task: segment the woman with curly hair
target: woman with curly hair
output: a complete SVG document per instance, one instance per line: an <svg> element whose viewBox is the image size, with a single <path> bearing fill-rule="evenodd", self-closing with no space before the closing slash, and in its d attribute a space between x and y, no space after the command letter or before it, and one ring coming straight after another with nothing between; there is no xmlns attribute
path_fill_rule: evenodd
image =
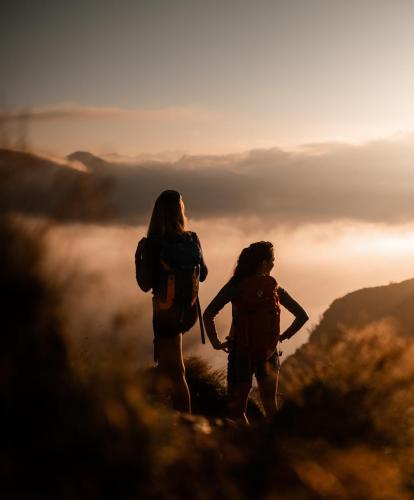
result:
<svg viewBox="0 0 414 500"><path fill-rule="evenodd" d="M246 412L247 400L252 384L253 374L256 378L263 406L267 416L273 416L277 410L276 398L279 366L278 343L290 338L307 322L308 316L306 312L270 274L274 264L274 251L272 243L261 241L252 244L241 252L232 277L207 307L204 314L204 321L207 334L214 349L223 350L229 353L227 377L228 387L228 409L230 418L247 421ZM232 305L232 323L230 334L224 342L220 341L215 327L214 318L229 301ZM284 307L295 316L294 322L280 335L280 306Z"/></svg>

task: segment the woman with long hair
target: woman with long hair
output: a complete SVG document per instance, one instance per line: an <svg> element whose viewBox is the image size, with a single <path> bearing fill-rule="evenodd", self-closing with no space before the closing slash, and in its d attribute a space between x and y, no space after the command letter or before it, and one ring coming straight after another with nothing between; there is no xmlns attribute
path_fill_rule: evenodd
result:
<svg viewBox="0 0 414 500"><path fill-rule="evenodd" d="M303 326L308 319L307 312L269 275L274 265L274 249L272 243L262 241L253 243L242 251L238 259L233 275L205 310L204 319L207 334L213 347L229 352L227 377L228 387L228 402L229 418L247 421L246 413L247 401L252 384L253 375L255 375L266 416L273 416L277 410L276 400L279 364L278 343L290 338ZM232 305L232 322L230 334L224 342L219 340L214 321L216 315L230 301ZM295 316L294 322L280 335L280 306L283 306Z"/></svg>
<svg viewBox="0 0 414 500"><path fill-rule="evenodd" d="M163 380L170 389L174 408L180 411L191 413L191 403L190 394L185 375L185 369L182 352L182 335L190 329L197 321L198 307L198 281L204 281L207 275L207 268L204 261L200 243L197 234L188 230L183 199L178 191L168 190L162 192L156 200L148 228L147 237L140 240L135 256L136 270L136 277L139 287L146 292L152 290L153 302L154 357L157 361Z"/></svg>

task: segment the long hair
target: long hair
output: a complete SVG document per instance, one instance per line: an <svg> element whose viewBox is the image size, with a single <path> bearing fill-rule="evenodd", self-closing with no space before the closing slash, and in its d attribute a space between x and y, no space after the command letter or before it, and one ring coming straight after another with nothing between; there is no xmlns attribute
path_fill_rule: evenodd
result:
<svg viewBox="0 0 414 500"><path fill-rule="evenodd" d="M253 243L248 247L243 249L238 259L233 275L230 279L230 283L237 285L245 278L254 275L263 260L270 260L273 256L274 249L272 243L263 241Z"/></svg>
<svg viewBox="0 0 414 500"><path fill-rule="evenodd" d="M187 229L187 223L184 204L181 195L177 191L171 190L166 190L161 193L155 202L148 229L147 236L171 234L176 233L184 233Z"/></svg>

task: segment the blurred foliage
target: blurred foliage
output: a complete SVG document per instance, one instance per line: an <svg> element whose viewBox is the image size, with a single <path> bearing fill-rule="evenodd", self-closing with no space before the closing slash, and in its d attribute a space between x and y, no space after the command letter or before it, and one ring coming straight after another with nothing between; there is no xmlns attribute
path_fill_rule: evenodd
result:
<svg viewBox="0 0 414 500"><path fill-rule="evenodd" d="M414 495L413 433L414 388L413 379L413 340L398 334L392 321L383 321L352 330L344 330L336 341L322 347L311 342L283 365L281 382L284 404L274 421L265 421L253 400L249 409L254 421L250 426L236 424L224 419L226 402L223 374L212 370L197 358L187 359L187 373L192 394L195 416L189 417L172 411L159 392L159 379L155 368L128 370L122 369L122 349L107 363L90 366L87 375L69 355L63 332L59 287L41 273L42 243L23 231L11 221L5 220L0 224L0 295L2 306L2 336L0 389L2 425L0 429L0 484L2 498L82 499L129 498L168 499L267 499L361 498L408 499Z"/></svg>

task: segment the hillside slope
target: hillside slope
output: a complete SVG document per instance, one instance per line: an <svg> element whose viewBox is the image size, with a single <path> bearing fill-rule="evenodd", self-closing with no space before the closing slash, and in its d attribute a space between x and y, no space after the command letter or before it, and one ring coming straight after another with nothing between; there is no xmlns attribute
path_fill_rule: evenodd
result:
<svg viewBox="0 0 414 500"><path fill-rule="evenodd" d="M400 283L393 283L388 285L361 289L348 294L342 298L336 299L326 311L321 320L310 336L309 342L326 345L340 338L342 332L351 328L362 328L373 322L387 318L392 318L397 324L397 331L403 335L414 337L414 278Z"/></svg>

